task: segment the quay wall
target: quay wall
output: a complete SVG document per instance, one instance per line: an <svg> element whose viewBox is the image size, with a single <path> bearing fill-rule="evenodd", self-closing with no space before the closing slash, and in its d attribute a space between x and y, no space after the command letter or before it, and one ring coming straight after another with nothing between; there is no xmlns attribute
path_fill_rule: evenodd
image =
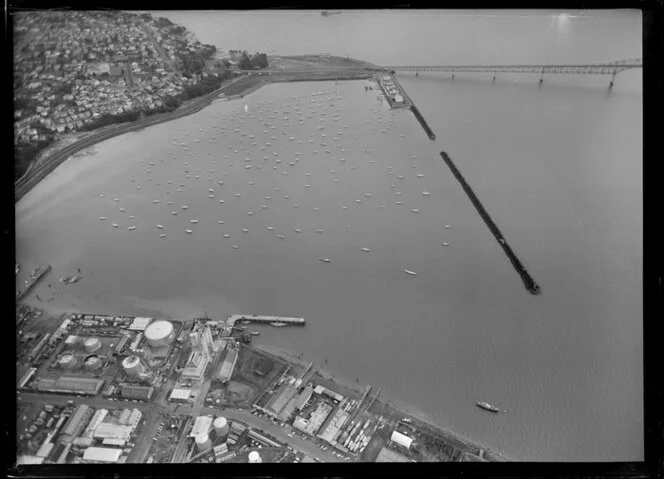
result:
<svg viewBox="0 0 664 479"><path fill-rule="evenodd" d="M521 277L527 290L532 294L540 294L540 288L533 279L505 240L502 234L468 184L446 152L443 151L439 153L459 182L482 218L503 249L517 272Z"/></svg>

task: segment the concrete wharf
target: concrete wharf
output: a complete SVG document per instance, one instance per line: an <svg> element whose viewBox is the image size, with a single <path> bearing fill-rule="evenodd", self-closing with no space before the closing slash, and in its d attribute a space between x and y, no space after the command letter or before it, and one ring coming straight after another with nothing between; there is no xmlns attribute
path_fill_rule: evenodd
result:
<svg viewBox="0 0 664 479"><path fill-rule="evenodd" d="M51 265L47 265L44 267L40 268L39 267L31 277L25 289L17 292L16 297L16 301L19 301L25 297L34 287L51 269Z"/></svg>
<svg viewBox="0 0 664 479"><path fill-rule="evenodd" d="M284 317L261 315L248 315L236 314L228 317L226 322L227 326L234 326L236 322L241 321L264 323L283 323L289 325L305 326L305 318Z"/></svg>
<svg viewBox="0 0 664 479"><path fill-rule="evenodd" d="M521 277L527 290L532 294L538 294L541 292L539 287L529 274L523 265L507 243L502 234L468 184L445 151L439 153L443 159L462 186L468 196L480 215L503 249L517 272Z"/></svg>
<svg viewBox="0 0 664 479"><path fill-rule="evenodd" d="M396 76L391 74L390 76L393 83L397 88L400 92L404 99L403 107L409 108L423 128L430 140L435 140L436 136L412 100L407 94L396 78ZM390 102L389 95L385 91L385 95ZM392 103L389 104L392 106Z"/></svg>

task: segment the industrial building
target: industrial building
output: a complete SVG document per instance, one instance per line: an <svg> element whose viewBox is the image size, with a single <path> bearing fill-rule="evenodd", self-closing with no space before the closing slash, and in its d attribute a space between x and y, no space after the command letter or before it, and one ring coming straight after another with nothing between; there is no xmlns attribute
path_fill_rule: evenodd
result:
<svg viewBox="0 0 664 479"><path fill-rule="evenodd" d="M94 411L87 405L79 405L69 419L63 428L62 433L73 438L79 435L79 434L88 423Z"/></svg>
<svg viewBox="0 0 664 479"><path fill-rule="evenodd" d="M321 433L317 436L326 441L331 443L337 435L347 420L350 415L341 408L338 408L334 414L330 416L329 420L321 428Z"/></svg>
<svg viewBox="0 0 664 479"><path fill-rule="evenodd" d="M91 395L96 395L100 391L104 384L104 379L85 378L69 376L62 376L58 379L46 378L42 378L38 380L36 386L37 390L46 392L69 393Z"/></svg>
<svg viewBox="0 0 664 479"><path fill-rule="evenodd" d="M319 385L314 388L313 392L320 395L325 395L337 401L341 401L343 398L343 396L320 385Z"/></svg>
<svg viewBox="0 0 664 479"><path fill-rule="evenodd" d="M92 355L85 359L84 363L84 367L86 371L93 372L100 370L102 368L103 364L102 360L96 355Z"/></svg>
<svg viewBox="0 0 664 479"><path fill-rule="evenodd" d="M296 404L296 408L299 410L302 410L311 397L313 393L313 388L309 385L307 385L302 392L298 397L298 400Z"/></svg>
<svg viewBox="0 0 664 479"><path fill-rule="evenodd" d="M200 380L203 378L205 370L210 360L208 355L201 350L193 350L191 353L182 373L182 377L196 380Z"/></svg>
<svg viewBox="0 0 664 479"><path fill-rule="evenodd" d="M171 393L169 400L175 402L179 402L183 403L189 401L191 396L191 389L174 388Z"/></svg>
<svg viewBox="0 0 664 479"><path fill-rule="evenodd" d="M154 392L154 388L151 386L144 386L125 384L121 384L121 395L126 398L131 399L150 400Z"/></svg>
<svg viewBox="0 0 664 479"><path fill-rule="evenodd" d="M159 320L153 322L145 328L144 334L149 346L155 348L167 346L173 341L175 334L173 324L165 320Z"/></svg>
<svg viewBox="0 0 664 479"><path fill-rule="evenodd" d="M128 329L134 331L144 331L152 321L152 318L140 317L136 317L129 326Z"/></svg>
<svg viewBox="0 0 664 479"><path fill-rule="evenodd" d="M25 387L36 373L37 369L33 367L31 367L25 372L17 384L17 389L21 389Z"/></svg>
<svg viewBox="0 0 664 479"><path fill-rule="evenodd" d="M410 449L411 445L412 445L413 439L395 430L392 434L390 440L402 447L406 449Z"/></svg>
<svg viewBox="0 0 664 479"><path fill-rule="evenodd" d="M188 437L195 437L200 435L204 433L208 433L210 431L213 420L211 416L198 416L195 420L190 433Z"/></svg>
<svg viewBox="0 0 664 479"><path fill-rule="evenodd" d="M212 445L208 432L198 434L195 438L196 447L199 452L203 452L211 449Z"/></svg>
<svg viewBox="0 0 664 479"><path fill-rule="evenodd" d="M118 462L122 453L122 449L112 448L90 447L85 450L83 456L83 460L93 462L114 463Z"/></svg>
<svg viewBox="0 0 664 479"><path fill-rule="evenodd" d="M93 436L94 438L99 439L111 438L129 440L131 433L134 429L132 426L126 425L115 424L106 422L98 425L95 429Z"/></svg>

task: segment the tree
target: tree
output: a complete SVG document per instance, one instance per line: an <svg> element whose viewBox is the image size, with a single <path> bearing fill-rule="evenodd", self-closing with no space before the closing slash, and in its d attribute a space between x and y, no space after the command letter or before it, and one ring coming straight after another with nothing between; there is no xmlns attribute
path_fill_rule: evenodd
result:
<svg viewBox="0 0 664 479"><path fill-rule="evenodd" d="M264 53L256 53L252 56L251 60L252 64L257 68L265 68L268 66L267 55Z"/></svg>
<svg viewBox="0 0 664 479"><path fill-rule="evenodd" d="M254 65L251 60L249 56L245 53L243 53L242 57L239 61L238 64L238 68L242 69L243 70L249 70L254 69Z"/></svg>

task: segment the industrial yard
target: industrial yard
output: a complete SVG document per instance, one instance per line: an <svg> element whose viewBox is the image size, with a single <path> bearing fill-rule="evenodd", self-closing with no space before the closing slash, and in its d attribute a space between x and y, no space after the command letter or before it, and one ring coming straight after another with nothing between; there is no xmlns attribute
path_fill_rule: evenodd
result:
<svg viewBox="0 0 664 479"><path fill-rule="evenodd" d="M236 324L240 315L232 315L226 322L197 317L177 320L79 313L43 320L40 311L20 304L17 308L18 340L17 376L18 462L24 464L145 462L150 463L291 462L342 461L381 462L469 461L500 460L479 448L402 413L381 400L379 391L368 385L342 386L313 367L313 363L294 362L251 346L247 329Z"/></svg>

